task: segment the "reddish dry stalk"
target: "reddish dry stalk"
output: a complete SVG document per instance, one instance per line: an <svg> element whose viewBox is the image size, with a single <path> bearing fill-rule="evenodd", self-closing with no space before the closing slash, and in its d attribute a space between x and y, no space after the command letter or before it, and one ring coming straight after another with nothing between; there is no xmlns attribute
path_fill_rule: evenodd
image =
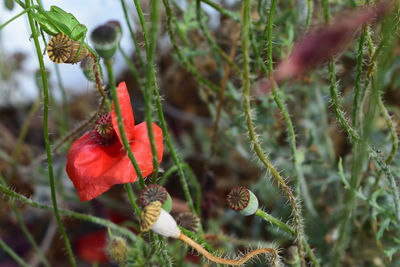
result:
<svg viewBox="0 0 400 267"><path fill-rule="evenodd" d="M221 87L219 97L219 102L217 110L216 118L214 123L212 139L211 144L211 157L215 152L215 145L217 134L219 121L222 109L224 94L226 86L226 83L229 76L231 69L231 67L228 63L225 68L225 72L223 77L221 81ZM237 46L236 43L240 36L240 34L239 33L234 36L233 40L233 45L230 52L229 57L229 58L232 62L235 55Z"/></svg>
<svg viewBox="0 0 400 267"><path fill-rule="evenodd" d="M210 253L200 245L193 240L182 233L181 233L178 239L179 239L196 250L205 257L209 260L216 263L236 266L241 265L245 263L251 259L251 258L260 254L273 254L273 256L272 265L275 266L278 258L278 251L272 248L262 248L253 250L243 256L242 258L238 259L229 259L217 257Z"/></svg>
<svg viewBox="0 0 400 267"><path fill-rule="evenodd" d="M92 54L88 55L93 58L94 58L95 62L94 67L93 65L93 70L95 74L96 84L98 90L101 95L101 101L97 110L90 118L81 124L76 128L70 132L61 140L55 144L52 150L52 153L55 154L62 145L66 142L71 139L77 134L83 130L83 129L89 125L94 122L99 115L105 104L106 97L107 97L102 85L101 84L100 76L97 64L97 58ZM40 157L40 161L45 159L46 158L45 154L43 157Z"/></svg>

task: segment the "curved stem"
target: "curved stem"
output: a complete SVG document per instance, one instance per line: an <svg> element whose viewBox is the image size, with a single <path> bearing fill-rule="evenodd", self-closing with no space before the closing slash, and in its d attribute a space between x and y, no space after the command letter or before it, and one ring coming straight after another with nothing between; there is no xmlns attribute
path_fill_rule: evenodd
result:
<svg viewBox="0 0 400 267"><path fill-rule="evenodd" d="M59 212L64 215L70 217L100 225L110 229L127 237L134 242L135 242L137 238L135 234L128 229L122 227L105 219L73 211L65 209L59 209ZM52 211L54 209L50 206L38 203L20 194L15 192L7 187L0 184L0 190L11 198L15 199L25 204L48 211Z"/></svg>
<svg viewBox="0 0 400 267"><path fill-rule="evenodd" d="M44 266L49 267L51 266L41 250L40 249L34 238L30 232L25 224L21 215L21 214L17 208L13 199L12 200L11 198L9 202L18 222L19 225L22 231L28 240L32 247L39 257ZM7 184L0 172L0 184L6 187L8 185Z"/></svg>
<svg viewBox="0 0 400 267"><path fill-rule="evenodd" d="M243 69L243 101L242 103L245 115L249 138L258 157L281 187L287 196L292 207L295 224L296 234L296 240L302 265L305 266L304 251L302 244L303 237L303 227L301 223L301 218L300 207L290 189L287 185L285 181L265 155L257 139L257 137L252 119L250 101L250 89L249 56L248 50L249 46L250 4L250 0L245 0L243 3L243 13L242 36ZM273 14L277 1L273 0L271 4L268 21L268 35L272 37L272 30ZM267 47L269 52L268 57L268 68L271 74L273 69L272 58L272 42L270 37ZM274 84L273 78L270 83Z"/></svg>
<svg viewBox="0 0 400 267"><path fill-rule="evenodd" d="M286 232L294 238L296 238L296 231L285 223L274 217L264 211L260 209L259 208L255 214L255 215L275 225L281 229ZM313 252L304 238L302 242L305 249L310 260L313 264L315 266L320 266L318 260L315 256Z"/></svg>
<svg viewBox="0 0 400 267"><path fill-rule="evenodd" d="M193 248L209 260L215 263L230 265L231 265L235 266L244 264L252 258L260 254L273 254L272 266L273 264L273 267L278 259L278 253L276 249L272 248L266 248L256 249L251 251L243 256L242 258L238 259L229 259L217 257L210 253L200 245L190 238L182 233L181 233L178 239L179 239L185 243Z"/></svg>
<svg viewBox="0 0 400 267"><path fill-rule="evenodd" d="M76 266L75 260L73 254L71 246L61 220L58 209L56 195L54 179L52 160L52 155L49 138L48 127L48 103L49 99L47 79L46 74L46 70L44 64L43 57L41 51L37 33L34 24L33 18L32 11L29 11L28 14L29 23L34 41L39 62L42 77L43 93L43 132L46 150L47 155L48 167L48 173L50 185L51 193L51 197L53 205L54 214L56 218L59 228L65 244L70 262L72 266ZM30 0L26 0L25 3L27 8L30 8L31 6Z"/></svg>
<svg viewBox="0 0 400 267"><path fill-rule="evenodd" d="M109 84L111 89L113 101L118 122L118 126L123 144L124 147L132 164L139 179L139 182L142 188L142 190L145 186L144 178L136 160L132 152L129 142L128 142L124 128L122 116L116 90L114 75L112 67L113 64L112 59L108 59L110 60L105 60L105 63L109 80Z"/></svg>

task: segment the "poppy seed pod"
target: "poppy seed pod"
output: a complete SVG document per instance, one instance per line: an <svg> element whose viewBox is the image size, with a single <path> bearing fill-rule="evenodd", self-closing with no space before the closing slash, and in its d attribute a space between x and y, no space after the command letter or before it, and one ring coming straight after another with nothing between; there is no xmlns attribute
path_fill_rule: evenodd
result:
<svg viewBox="0 0 400 267"><path fill-rule="evenodd" d="M181 212L176 218L177 224L182 227L183 227L188 230L193 232L197 232L199 228L200 223L200 219L194 214L190 212Z"/></svg>
<svg viewBox="0 0 400 267"><path fill-rule="evenodd" d="M71 40L71 38L66 35L62 33L58 33L51 38L46 49L50 60L57 64L62 63L74 63L79 62L89 55L89 52L85 46L85 45L80 42Z"/></svg>
<svg viewBox="0 0 400 267"><path fill-rule="evenodd" d="M167 237L179 238L181 232L178 227L176 222L170 214L161 208L162 205L160 201L156 201L145 207L141 214L140 228L141 232L146 232L150 230L162 236Z"/></svg>
<svg viewBox="0 0 400 267"><path fill-rule="evenodd" d="M111 59L114 55L116 51L118 45L122 36L121 26L120 28L119 22L115 21L111 21L107 23L102 25L101 25L94 29L91 35L91 39L93 46L100 56L105 59Z"/></svg>
<svg viewBox="0 0 400 267"><path fill-rule="evenodd" d="M111 237L108 243L107 249L109 257L112 261L118 263L122 265L125 261L127 256L128 249L126 240L123 238L119 236L115 236Z"/></svg>
<svg viewBox="0 0 400 267"><path fill-rule="evenodd" d="M140 195L140 199L143 207L145 207L151 204L152 202L159 201L162 203L162 207L165 211L170 212L172 208L172 200L169 194L165 188L157 184L150 184L143 189Z"/></svg>
<svg viewBox="0 0 400 267"><path fill-rule="evenodd" d="M235 188L233 188L228 195L227 198L228 203L230 207L231 208L236 211L245 216L248 216L253 214L257 211L258 207L258 200L256 196L250 190L245 187L241 186Z"/></svg>

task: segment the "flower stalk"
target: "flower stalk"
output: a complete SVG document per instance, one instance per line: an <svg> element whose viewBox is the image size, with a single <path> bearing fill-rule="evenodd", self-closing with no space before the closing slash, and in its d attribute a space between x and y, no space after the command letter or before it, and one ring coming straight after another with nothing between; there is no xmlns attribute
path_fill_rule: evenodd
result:
<svg viewBox="0 0 400 267"><path fill-rule="evenodd" d="M141 214L141 220L140 224L141 232L146 232L150 230L162 236L175 238L180 240L193 248L209 260L215 263L236 266L244 264L252 258L260 254L272 254L272 265L275 266L278 261L278 253L276 249L272 248L263 248L252 250L239 259L228 259L215 256L209 252L202 246L186 235L179 229L176 222L170 214L161 208L161 202L156 201L145 207L145 208Z"/></svg>
<svg viewBox="0 0 400 267"><path fill-rule="evenodd" d="M47 80L46 71L40 46L37 33L34 22L33 17L32 10L29 10L27 14L28 14L29 23L33 38L40 67L42 77L43 93L43 134L45 143L48 165L48 174L50 185L51 193L51 197L53 205L54 214L55 216L68 253L69 260L72 266L76 266L75 258L74 258L71 246L60 217L58 207L55 188L53 168L52 161L52 155L49 138L48 127L48 113L49 97ZM32 6L30 0L25 0L25 4L28 9Z"/></svg>

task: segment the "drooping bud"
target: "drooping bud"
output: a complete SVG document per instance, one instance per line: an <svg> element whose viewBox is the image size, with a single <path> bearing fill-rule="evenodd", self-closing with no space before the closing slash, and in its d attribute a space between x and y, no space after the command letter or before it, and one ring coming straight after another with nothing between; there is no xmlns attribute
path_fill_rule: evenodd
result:
<svg viewBox="0 0 400 267"><path fill-rule="evenodd" d="M231 208L236 211L245 216L248 216L253 214L257 211L258 207L258 200L256 196L251 191L246 188L242 186L238 186L240 187L233 188L228 195L227 198L228 203L230 207Z"/></svg>
<svg viewBox="0 0 400 267"><path fill-rule="evenodd" d="M115 139L116 135L115 131L112 124L112 118L110 113L106 113L108 114L103 115L97 122L93 130L92 131L92 135L95 139L95 140L101 144L105 145L109 145Z"/></svg>
<svg viewBox="0 0 400 267"><path fill-rule="evenodd" d="M108 244L107 249L109 257L112 261L118 263L118 264L123 265L126 260L128 251L127 243L125 239L119 236L112 236L109 241Z"/></svg>
<svg viewBox="0 0 400 267"><path fill-rule="evenodd" d="M93 57L85 57L81 62L80 67L82 70L86 78L91 81L94 82L96 82L94 69L97 68L97 65Z"/></svg>
<svg viewBox="0 0 400 267"><path fill-rule="evenodd" d="M140 195L140 199L143 206L144 207L145 207L151 204L152 202L159 201L162 203L162 207L165 211L170 212L172 208L172 200L169 194L165 188L157 184L150 184L143 189Z"/></svg>
<svg viewBox="0 0 400 267"><path fill-rule="evenodd" d="M111 59L115 53L118 45L122 36L121 28L119 22L114 20L108 22L105 24L101 25L94 29L91 35L91 39L93 46L101 57L105 59Z"/></svg>
<svg viewBox="0 0 400 267"><path fill-rule="evenodd" d="M162 204L158 201L156 201L145 207L141 214L140 228L141 232L146 232L150 230L162 236L167 237L179 238L181 232L178 227L176 222L170 214L161 208Z"/></svg>
<svg viewBox="0 0 400 267"><path fill-rule="evenodd" d="M200 219L194 214L190 212L182 212L176 217L176 221L178 225L183 227L188 230L196 233L198 231L200 223Z"/></svg>

